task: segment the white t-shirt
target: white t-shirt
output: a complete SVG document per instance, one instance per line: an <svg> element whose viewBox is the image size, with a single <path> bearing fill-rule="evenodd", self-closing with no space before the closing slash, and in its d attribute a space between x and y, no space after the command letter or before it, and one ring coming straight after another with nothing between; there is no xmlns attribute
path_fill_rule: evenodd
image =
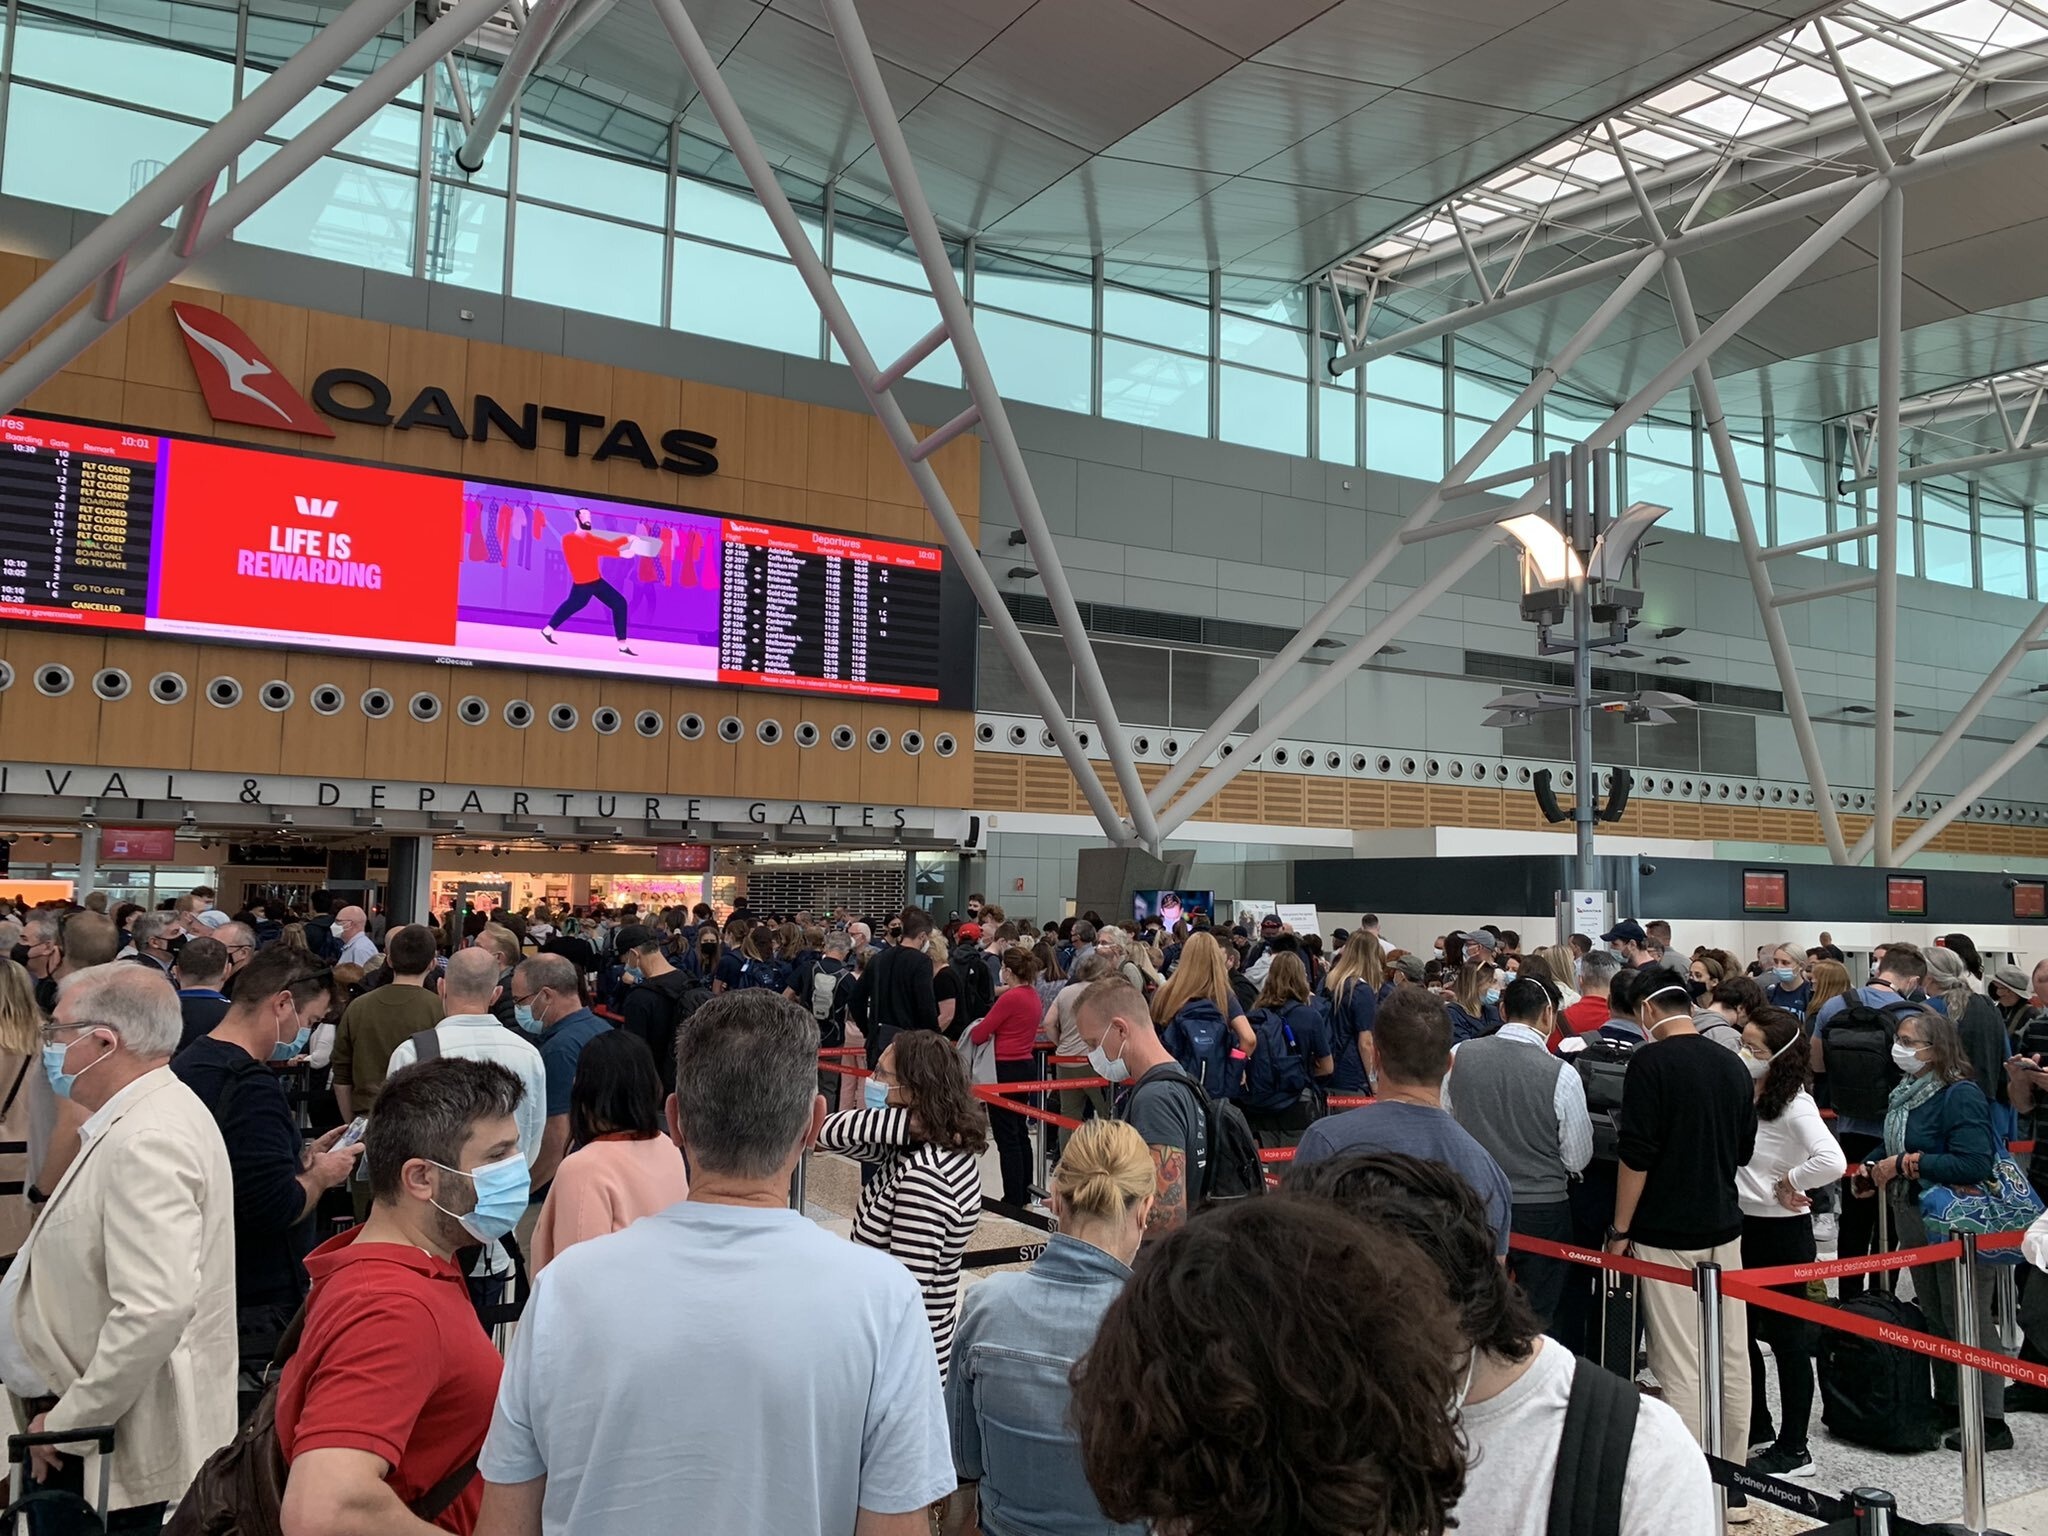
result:
<svg viewBox="0 0 2048 1536"><path fill-rule="evenodd" d="M1540 1337L1538 1355L1521 1377L1493 1398L1466 1406L1462 1415L1471 1455L1465 1490L1455 1510L1460 1529L1490 1536L1546 1536L1551 1493L1577 1359L1552 1338ZM1645 1396L1640 1404L1623 1492L1621 1536L1722 1536L1705 1459L1673 1409L1662 1402Z"/></svg>

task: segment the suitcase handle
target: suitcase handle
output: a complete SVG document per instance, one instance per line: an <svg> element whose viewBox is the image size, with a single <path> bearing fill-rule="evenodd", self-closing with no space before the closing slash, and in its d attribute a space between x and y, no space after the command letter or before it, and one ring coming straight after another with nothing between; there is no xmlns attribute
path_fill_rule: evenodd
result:
<svg viewBox="0 0 2048 1536"><path fill-rule="evenodd" d="M26 1490L27 1452L31 1447L89 1443L99 1452L99 1464L97 1513L102 1531L106 1529L110 1508L111 1455L114 1445L115 1432L112 1426L92 1426L66 1431L25 1432L8 1436L9 1474L9 1512L18 1512L24 1504L44 1496ZM51 1494L44 1501L79 1497L66 1494Z"/></svg>
<svg viewBox="0 0 2048 1536"><path fill-rule="evenodd" d="M11 1435L6 1439L10 1463L22 1460L22 1452L29 1448L88 1442L92 1442L99 1453L105 1455L110 1454L113 1448L115 1432L111 1425L64 1431L25 1432Z"/></svg>

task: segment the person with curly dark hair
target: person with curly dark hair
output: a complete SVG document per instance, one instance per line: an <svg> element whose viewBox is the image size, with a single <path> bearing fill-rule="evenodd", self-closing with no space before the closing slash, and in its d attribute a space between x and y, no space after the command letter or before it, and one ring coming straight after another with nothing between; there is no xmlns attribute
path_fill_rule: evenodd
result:
<svg viewBox="0 0 2048 1536"><path fill-rule="evenodd" d="M1092 1347L1073 1369L1073 1413L1088 1481L1108 1518L1187 1536L1440 1536L1465 1484L1465 1458L1456 1422L1467 1353L1440 1275L1415 1246L1321 1202L1268 1198L1218 1208L1144 1244L1127 1287L1109 1307ZM1399 1327L1360 1327L1360 1319L1397 1319Z"/></svg>
<svg viewBox="0 0 2048 1536"><path fill-rule="evenodd" d="M1284 1198L1329 1202L1367 1224L1410 1241L1431 1261L1459 1317L1464 1348L1470 1351L1470 1382L1459 1417L1469 1463L1465 1486L1454 1510L1459 1530L1491 1536L1541 1536L1550 1526L1552 1485L1574 1389L1607 1385L1598 1373L1581 1385L1578 1369L1594 1370L1562 1344L1541 1334L1538 1319L1504 1268L1495 1260L1485 1205L1466 1181L1442 1163L1387 1152L1349 1155L1295 1169L1284 1186ZM1719 1526L1705 1461L1675 1411L1616 1379L1612 1387L1620 1411L1633 1417L1630 1449L1619 1497L1621 1536L1717 1536Z"/></svg>
<svg viewBox="0 0 2048 1536"><path fill-rule="evenodd" d="M934 1030L899 1031L883 1050L874 1071L864 1084L866 1108L827 1116L816 1147L878 1165L879 1172L862 1187L852 1233L854 1242L888 1251L902 1261L921 1286L943 1381L949 1366L962 1257L981 1216L982 1191L978 1159L990 1142L988 1114L972 1093L954 1046Z"/></svg>

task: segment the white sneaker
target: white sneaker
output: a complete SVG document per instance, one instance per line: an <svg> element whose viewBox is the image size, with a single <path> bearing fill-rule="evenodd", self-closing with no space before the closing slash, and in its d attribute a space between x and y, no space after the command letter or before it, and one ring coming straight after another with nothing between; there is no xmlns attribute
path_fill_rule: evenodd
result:
<svg viewBox="0 0 2048 1536"><path fill-rule="evenodd" d="M1813 1220L1814 1237L1817 1245L1831 1246L1837 1243L1839 1234L1839 1218L1836 1212L1824 1212L1815 1216Z"/></svg>

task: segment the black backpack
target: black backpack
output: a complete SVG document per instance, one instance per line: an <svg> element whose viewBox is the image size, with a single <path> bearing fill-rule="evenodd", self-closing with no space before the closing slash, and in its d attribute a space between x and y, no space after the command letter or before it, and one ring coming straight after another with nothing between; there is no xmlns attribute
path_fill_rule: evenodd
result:
<svg viewBox="0 0 2048 1536"><path fill-rule="evenodd" d="M956 1008L955 1026L968 1026L977 1023L989 1013L994 1004L994 987L985 954L977 948L955 954L949 961L960 987L960 995Z"/></svg>
<svg viewBox="0 0 2048 1536"><path fill-rule="evenodd" d="M1829 1018L1821 1036L1824 1067L1831 1105L1837 1114L1873 1123L1884 1120L1890 1093L1903 1076L1889 1056L1900 1016L1917 1011L1919 1006L1903 998L1874 1009L1857 993L1851 993L1847 1005Z"/></svg>
<svg viewBox="0 0 2048 1536"><path fill-rule="evenodd" d="M1307 1047L1291 1023L1292 1008L1283 1013L1258 1007L1247 1018L1257 1040L1246 1067L1242 1084L1232 1096L1237 1103L1257 1111L1276 1113L1288 1110L1312 1092L1313 1075Z"/></svg>
<svg viewBox="0 0 2048 1536"><path fill-rule="evenodd" d="M1618 1159L1618 1119L1627 1069L1638 1042L1608 1039L1597 1034L1582 1036L1584 1048L1563 1057L1580 1076L1593 1131L1595 1158Z"/></svg>
<svg viewBox="0 0 2048 1536"><path fill-rule="evenodd" d="M1938 1447L1928 1357L1854 1334L1830 1328L1821 1330L1816 1355L1824 1425L1837 1438L1888 1452L1920 1452ZM1881 1325L1927 1332L1930 1325L1920 1307L1873 1288L1839 1305L1839 1312ZM1841 1021L1831 1020L1830 1031Z"/></svg>
<svg viewBox="0 0 2048 1536"><path fill-rule="evenodd" d="M1242 1111L1231 1101L1210 1096L1194 1078L1177 1069L1159 1081L1177 1081L1198 1098L1204 1113L1204 1154L1201 1166L1190 1174L1190 1207L1194 1210L1211 1203L1259 1196L1266 1193L1264 1165L1259 1155L1259 1143Z"/></svg>

